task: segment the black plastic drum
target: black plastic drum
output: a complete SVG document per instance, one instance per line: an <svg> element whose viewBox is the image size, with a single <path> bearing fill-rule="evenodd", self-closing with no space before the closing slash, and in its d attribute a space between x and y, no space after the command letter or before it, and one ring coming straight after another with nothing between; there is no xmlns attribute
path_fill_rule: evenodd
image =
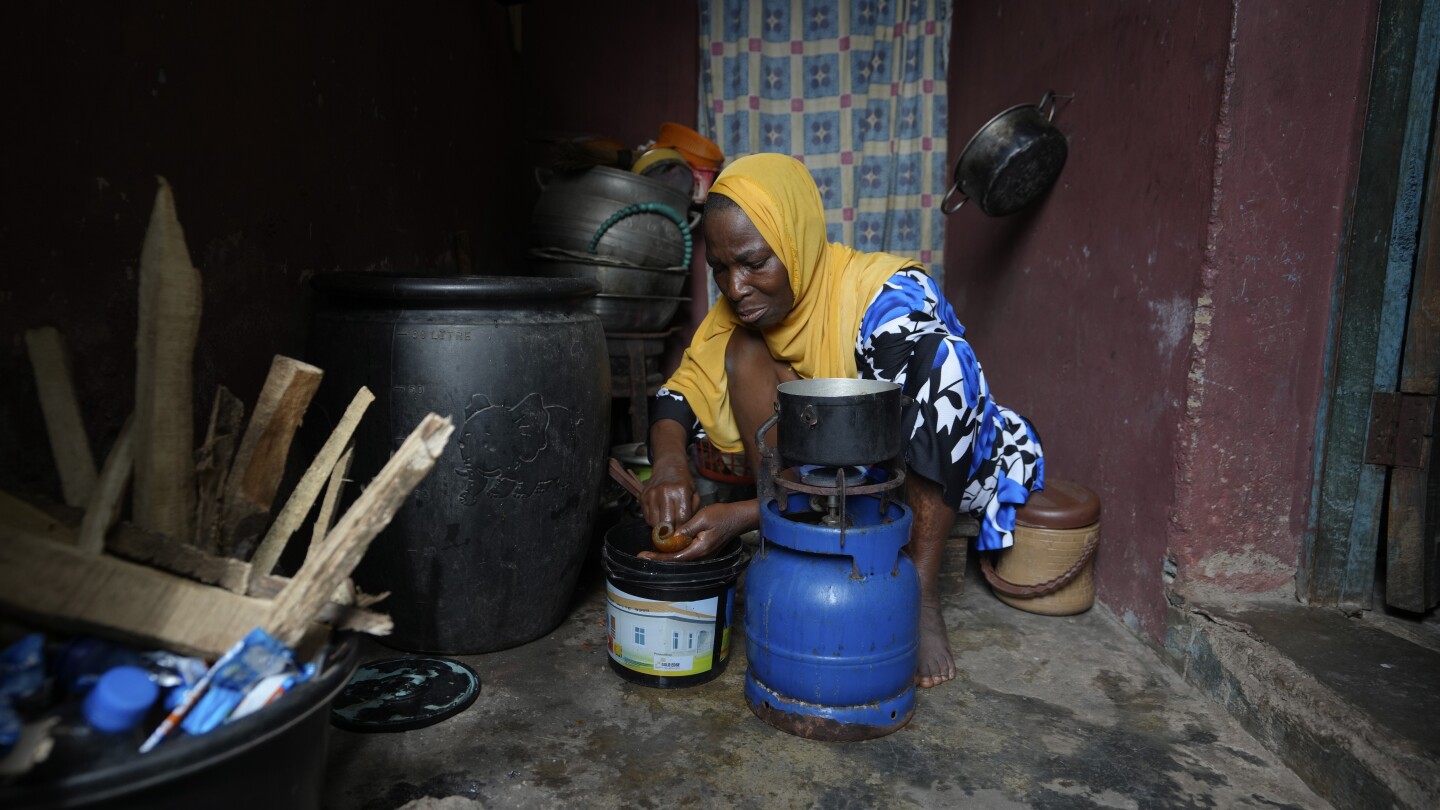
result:
<svg viewBox="0 0 1440 810"><path fill-rule="evenodd" d="M607 450L610 401L608 358L600 321L577 305L598 289L593 281L482 276L434 278L338 273L317 277L312 284L320 294L314 319L309 360L326 372L307 424L318 411L332 425L361 384L378 397L357 431L351 480L367 483L427 411L450 416L458 428L440 460L373 544L356 573L357 584L368 592L392 592L378 608L392 615L396 628L386 643L404 650L444 654L482 653L514 646L546 634L563 620L591 537ZM311 432L323 440L330 424Z"/></svg>

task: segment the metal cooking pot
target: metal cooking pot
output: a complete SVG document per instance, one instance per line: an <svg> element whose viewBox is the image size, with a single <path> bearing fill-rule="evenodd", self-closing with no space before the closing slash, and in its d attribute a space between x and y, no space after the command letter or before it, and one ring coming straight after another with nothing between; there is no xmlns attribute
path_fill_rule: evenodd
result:
<svg viewBox="0 0 1440 810"><path fill-rule="evenodd" d="M689 297L677 296L638 296L601 293L585 300L580 304L580 308L597 314L606 333L655 333L667 327L681 304L689 301Z"/></svg>
<svg viewBox="0 0 1440 810"><path fill-rule="evenodd" d="M902 450L902 389L898 384L874 380L820 378L787 382L778 385L779 451L787 465L810 464L839 467L872 464L897 458Z"/></svg>
<svg viewBox="0 0 1440 810"><path fill-rule="evenodd" d="M666 267L688 264L686 236L666 217L651 214L625 217L607 227L597 245L592 244L597 232L617 212L637 204L658 203L683 214L690 208L690 195L663 183L626 171L598 166L579 173L536 176L542 190L532 215L530 226L530 247L595 252L628 263L647 266Z"/></svg>
<svg viewBox="0 0 1440 810"><path fill-rule="evenodd" d="M584 278L599 282L601 294L635 296L679 296L691 272L688 267L680 266L666 268L642 266L615 260L608 257L556 248L545 248L530 250L530 268L533 276L553 278Z"/></svg>
<svg viewBox="0 0 1440 810"><path fill-rule="evenodd" d="M1000 113L979 129L959 155L954 172L954 183L945 196L940 210L946 214L953 213L973 198L986 215L1005 216L1025 207L1050 187L1058 177L1066 161L1068 146L1066 138L1052 123L1057 95L1048 90L1039 104L1015 106ZM951 200L957 193L963 196L957 204L951 206ZM1048 103L1050 107L1048 114L1043 110Z"/></svg>

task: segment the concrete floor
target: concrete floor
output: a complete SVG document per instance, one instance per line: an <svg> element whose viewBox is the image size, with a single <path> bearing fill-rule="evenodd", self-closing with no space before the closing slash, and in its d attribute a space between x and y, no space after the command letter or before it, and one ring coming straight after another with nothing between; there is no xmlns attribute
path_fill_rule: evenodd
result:
<svg viewBox="0 0 1440 810"><path fill-rule="evenodd" d="M1433 763L1440 762L1440 682L1440 652L1329 610L1312 610L1293 603L1282 603L1236 612L1233 617L1336 693L1347 697L1360 711L1398 739L1412 745L1419 754Z"/></svg>
<svg viewBox="0 0 1440 810"><path fill-rule="evenodd" d="M1216 705L1195 691L1102 609L1067 618L1040 617L1012 609L994 599L972 566L962 592L947 599L946 617L961 674L955 681L921 694L913 722L892 736L861 743L818 743L779 732L755 717L743 702L744 632L733 644L728 671L711 683L688 689L654 689L626 683L608 669L604 647L604 583L598 571L586 572L570 617L552 634L516 649L464 658L483 678L482 694L470 710L432 727L398 734L357 734L334 729L329 760L327 806L387 810L426 797L451 797L443 807L756 807L1312 808L1328 806ZM375 644L371 658L395 654Z"/></svg>
<svg viewBox="0 0 1440 810"><path fill-rule="evenodd" d="M1388 616L1378 608L1356 618L1328 608L1301 605L1291 598L1264 596L1199 603L1172 594L1166 652L1176 670L1230 714L1318 793L1336 806L1364 810L1440 807L1440 727L1435 720L1440 711L1440 633L1434 622L1412 616Z"/></svg>

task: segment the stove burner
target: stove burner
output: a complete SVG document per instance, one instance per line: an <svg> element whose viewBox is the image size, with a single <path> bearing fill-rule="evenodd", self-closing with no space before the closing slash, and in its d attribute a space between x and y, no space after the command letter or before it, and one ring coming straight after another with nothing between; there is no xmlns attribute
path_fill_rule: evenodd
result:
<svg viewBox="0 0 1440 810"><path fill-rule="evenodd" d="M756 432L756 443L762 448L760 467L756 474L757 496L762 504L777 501L786 505L791 495L808 494L808 510L784 513L783 517L794 522L817 524L838 530L840 548L844 547L846 530L856 525L847 513L849 498L856 496L875 496L879 501L880 513L885 515L889 501L897 496L906 478L903 455L890 459L876 459L863 466L832 467L807 464L803 459L782 459L777 446L767 446L764 437L780 420L778 411ZM782 465L793 472L782 476Z"/></svg>
<svg viewBox="0 0 1440 810"><path fill-rule="evenodd" d="M854 521L846 515L842 514L837 507L820 502L820 496L812 496L808 511L786 512L781 513L779 517L792 522L813 525L820 525L832 528L850 528L854 526Z"/></svg>
<svg viewBox="0 0 1440 810"><path fill-rule="evenodd" d="M858 483L864 480L866 473L865 468L854 466L842 468L828 467L819 467L802 473L801 478L802 483L815 487L835 488L840 485L839 478L843 473L845 484Z"/></svg>

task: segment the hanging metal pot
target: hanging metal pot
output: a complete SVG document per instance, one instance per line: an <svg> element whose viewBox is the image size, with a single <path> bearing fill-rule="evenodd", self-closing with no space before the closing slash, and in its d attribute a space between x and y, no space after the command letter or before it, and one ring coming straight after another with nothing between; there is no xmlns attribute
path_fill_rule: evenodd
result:
<svg viewBox="0 0 1440 810"><path fill-rule="evenodd" d="M942 202L941 211L946 214L953 213L973 198L986 215L1005 216L1023 208L1044 193L1057 179L1066 161L1068 147L1066 138L1052 123L1057 95L1047 90L1039 104L1015 106L1000 113L979 129L959 155L954 172L954 182ZM961 195L958 204L950 205L956 194Z"/></svg>

